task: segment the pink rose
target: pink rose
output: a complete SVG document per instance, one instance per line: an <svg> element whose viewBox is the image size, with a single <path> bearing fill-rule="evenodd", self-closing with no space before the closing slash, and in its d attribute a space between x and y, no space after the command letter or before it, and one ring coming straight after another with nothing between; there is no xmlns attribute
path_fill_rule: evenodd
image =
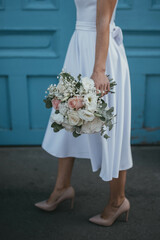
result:
<svg viewBox="0 0 160 240"><path fill-rule="evenodd" d="M74 96L76 97L71 98L68 100L68 104L69 108L74 109L74 107L77 111L80 107L81 109L84 105L83 98L78 96Z"/></svg>
<svg viewBox="0 0 160 240"><path fill-rule="evenodd" d="M52 105L57 111L59 108L59 103L62 101L57 99L52 99Z"/></svg>

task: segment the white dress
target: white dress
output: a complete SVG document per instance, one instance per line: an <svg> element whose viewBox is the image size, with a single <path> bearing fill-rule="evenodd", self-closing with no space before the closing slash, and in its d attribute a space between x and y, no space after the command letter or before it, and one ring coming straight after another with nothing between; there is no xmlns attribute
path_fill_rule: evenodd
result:
<svg viewBox="0 0 160 240"><path fill-rule="evenodd" d="M123 42L123 36L121 28L115 25L115 16L117 5L116 3L110 24L110 31L109 46L106 64L106 74L108 74L116 81L115 92L114 94L109 93L102 98L107 102L109 107L114 107L114 114L117 114L114 125L111 131L108 130L107 134L111 137L106 140L100 133L88 134L83 134L76 138L72 136L72 133L63 129L55 133L51 127L50 118L49 120L41 147L50 154L56 157L67 157L88 158L91 162L92 171L94 172L100 169L100 173L99 176L105 181L110 181L113 177L118 178L120 170L127 170L133 166L132 156L130 143L131 123L131 100L130 77L129 69L124 47ZM93 69L95 57L96 31L96 8L97 0L75 0L77 12L77 17L74 31L69 44L63 67L74 76L77 77L80 72L84 76L91 76ZM55 111L53 107L51 113L51 114Z"/></svg>

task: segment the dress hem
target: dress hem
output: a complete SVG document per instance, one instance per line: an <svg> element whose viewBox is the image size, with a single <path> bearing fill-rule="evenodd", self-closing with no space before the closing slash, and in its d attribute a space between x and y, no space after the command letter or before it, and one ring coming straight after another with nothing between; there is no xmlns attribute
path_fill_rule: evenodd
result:
<svg viewBox="0 0 160 240"><path fill-rule="evenodd" d="M71 153L63 155L62 155L58 153L54 153L48 150L41 145L41 148L45 150L46 152L55 157L60 158L70 157L81 158L89 158L89 156L87 155L81 155L84 153L89 153L87 152L80 152L76 153L78 152L74 153Z"/></svg>
<svg viewBox="0 0 160 240"><path fill-rule="evenodd" d="M103 177L100 173L99 177L104 181L112 181L114 177L115 178L119 178L119 172L118 175L114 175L110 178L107 178ZM127 167L121 168L120 167L119 171L125 170L128 170L132 168L133 167L133 163ZM99 170L99 169L98 168L98 170Z"/></svg>
<svg viewBox="0 0 160 240"><path fill-rule="evenodd" d="M87 155L82 155L82 153L87 153L85 152L80 152L76 153L78 152L75 153L62 155L56 153L56 154L50 151L49 151L41 145L41 148L45 150L46 152L55 157L60 158L71 157L80 158L84 158L89 159L91 158ZM103 181L110 181L114 178L118 178L119 177L119 173L115 175L113 174L114 175L110 178L107 178L103 177L100 173L99 176ZM120 168L119 171L126 170L127 170L133 167L133 163L132 161L131 165L130 165L126 167ZM102 168L100 167L96 168L92 168L92 172L96 172Z"/></svg>

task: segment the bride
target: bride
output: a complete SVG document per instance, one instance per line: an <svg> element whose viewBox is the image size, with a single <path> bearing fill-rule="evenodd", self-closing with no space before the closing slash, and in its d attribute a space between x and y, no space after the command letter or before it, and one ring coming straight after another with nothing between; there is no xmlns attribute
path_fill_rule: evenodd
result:
<svg viewBox="0 0 160 240"><path fill-rule="evenodd" d="M54 211L61 202L67 199L71 199L71 207L73 207L75 191L71 183L71 177L73 165L76 157L81 158L90 158L93 172L100 170L100 176L103 181L109 181L110 193L108 201L103 209L101 213L97 214L89 219L90 222L101 225L108 226L112 225L121 213L126 213L126 222L128 219L128 215L130 207L130 203L128 199L125 195L126 176L127 170L133 166L130 142L131 112L131 97L129 69L123 42L123 36L121 28L115 25L115 17L118 0L75 0L77 15L75 30L71 38L64 63L64 68L73 75L77 77L80 73L84 76L91 77L95 83L96 89L101 91L102 97L108 104L109 108L113 106L117 116L116 125L111 131L110 138L106 140L99 133L93 134L83 134L77 138L74 138L71 133L63 129L55 134L49 121L42 144L43 149L52 155L58 157L58 170L57 177L54 188L48 199L34 204L35 206L46 211ZM116 82L117 84L114 95L110 93L110 85L109 80L106 74L109 74ZM53 108L51 114L56 110Z"/></svg>

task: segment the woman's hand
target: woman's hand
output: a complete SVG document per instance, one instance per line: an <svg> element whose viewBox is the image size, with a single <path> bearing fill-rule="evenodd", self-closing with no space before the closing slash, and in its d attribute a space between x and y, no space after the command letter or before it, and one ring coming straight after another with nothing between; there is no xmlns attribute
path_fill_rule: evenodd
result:
<svg viewBox="0 0 160 240"><path fill-rule="evenodd" d="M97 90L97 92L98 94L100 89L101 93L101 97L108 93L110 90L110 83L108 78L105 74L105 73L100 71L98 72L93 72L91 76L91 79L93 79L95 83L95 86Z"/></svg>

